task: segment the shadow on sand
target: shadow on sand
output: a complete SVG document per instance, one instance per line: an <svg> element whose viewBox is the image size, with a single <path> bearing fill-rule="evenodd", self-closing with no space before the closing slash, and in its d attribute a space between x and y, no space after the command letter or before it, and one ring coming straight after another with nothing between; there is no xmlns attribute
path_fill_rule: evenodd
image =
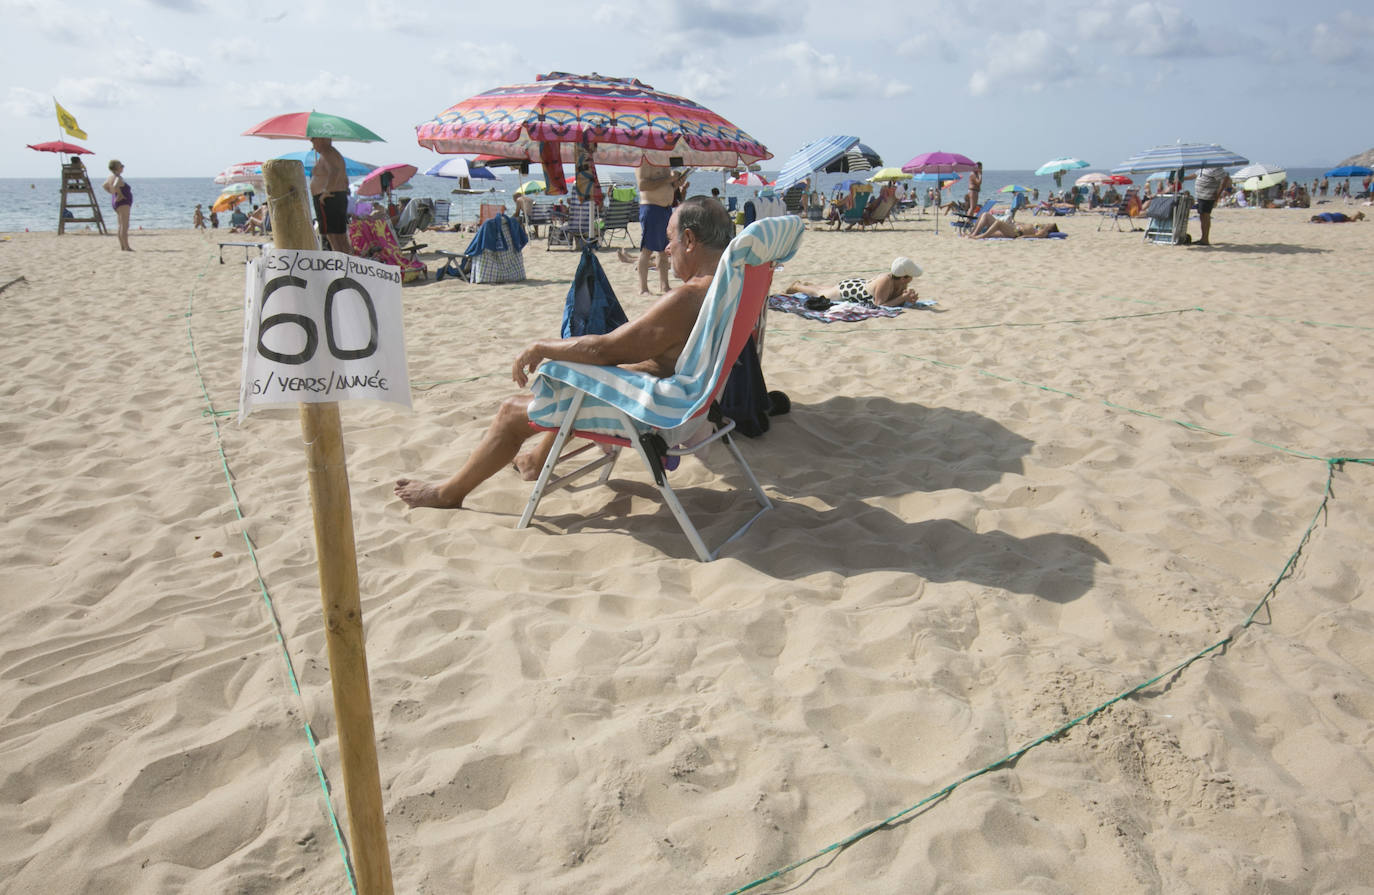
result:
<svg viewBox="0 0 1374 895"><path fill-rule="evenodd" d="M774 420L774 428L762 439L742 439L741 449L776 504L740 539L721 553L777 579L797 579L826 570L847 576L882 570L908 572L930 582L966 581L1059 602L1076 599L1092 586L1095 566L1110 560L1094 543L1073 535L1050 533L1021 538L998 530L976 532L951 519L907 520L866 500L945 490L980 491L1021 470L1033 442L976 413L875 398L838 397L814 405L794 404L792 415ZM606 503L590 515L560 514L557 494L541 505L542 519L534 525L548 530L625 532L671 557L693 558L689 544L650 483L615 477L606 491ZM724 476L729 486L679 488L678 494L709 545L716 546L757 509L722 451L711 456L709 465ZM660 504L652 514L631 511L632 499ZM627 471L639 462L632 456L623 456Z"/></svg>

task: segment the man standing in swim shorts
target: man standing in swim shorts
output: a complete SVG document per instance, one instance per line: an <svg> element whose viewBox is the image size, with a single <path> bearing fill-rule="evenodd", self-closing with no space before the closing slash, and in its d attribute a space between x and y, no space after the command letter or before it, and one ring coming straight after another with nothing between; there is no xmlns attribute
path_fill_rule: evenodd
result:
<svg viewBox="0 0 1374 895"><path fill-rule="evenodd" d="M648 285L648 270L656 253L662 293L669 290L668 264L665 252L668 243L667 226L671 213L675 191L686 179L686 171L674 172L671 167L652 165L646 162L637 169L636 177L639 199L639 219L641 226L641 245L638 268L641 295L651 294Z"/></svg>
<svg viewBox="0 0 1374 895"><path fill-rule="evenodd" d="M332 139L317 137L311 139L311 145L319 156L311 175L310 185L319 232L326 239L331 250L348 254L350 249L347 237L348 209L348 186L343 156L332 145Z"/></svg>

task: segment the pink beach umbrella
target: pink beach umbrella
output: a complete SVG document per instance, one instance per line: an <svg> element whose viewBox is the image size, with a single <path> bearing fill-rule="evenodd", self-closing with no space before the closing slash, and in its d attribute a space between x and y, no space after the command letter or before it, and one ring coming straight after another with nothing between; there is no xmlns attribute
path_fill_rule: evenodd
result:
<svg viewBox="0 0 1374 895"><path fill-rule="evenodd" d="M940 174L975 171L976 163L967 157L956 153L937 151L919 154L902 166L901 170L907 173L916 174L927 173ZM937 181L937 196L935 220L937 235L938 233L939 201L940 185Z"/></svg>
<svg viewBox="0 0 1374 895"><path fill-rule="evenodd" d="M363 196L377 196L396 188L405 183L417 173L417 167L409 164L399 163L379 166L367 174L359 183L357 194Z"/></svg>
<svg viewBox="0 0 1374 895"><path fill-rule="evenodd" d="M730 180L729 183L734 185L751 186L769 186L773 184L757 173L749 172L745 172Z"/></svg>

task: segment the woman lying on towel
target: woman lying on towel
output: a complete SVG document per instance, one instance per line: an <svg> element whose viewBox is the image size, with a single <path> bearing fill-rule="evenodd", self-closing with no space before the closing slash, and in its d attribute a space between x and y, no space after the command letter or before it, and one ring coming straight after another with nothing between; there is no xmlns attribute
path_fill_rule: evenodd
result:
<svg viewBox="0 0 1374 895"><path fill-rule="evenodd" d="M879 307L896 307L914 303L918 298L917 292L910 287L913 280L923 272L910 258L898 257L893 261L889 272L870 279L859 277L847 278L832 286L823 287L808 283L795 282L783 291L789 294L800 294L827 299L832 302L850 302Z"/></svg>
<svg viewBox="0 0 1374 895"><path fill-rule="evenodd" d="M1056 224L1019 224L1013 221L999 220L989 212L985 212L975 223L969 235L973 239L996 238L1048 238L1051 234L1060 232Z"/></svg>

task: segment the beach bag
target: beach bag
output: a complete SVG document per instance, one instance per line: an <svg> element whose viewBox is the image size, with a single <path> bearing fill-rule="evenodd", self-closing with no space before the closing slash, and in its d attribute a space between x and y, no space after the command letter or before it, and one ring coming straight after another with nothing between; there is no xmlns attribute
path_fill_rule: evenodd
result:
<svg viewBox="0 0 1374 895"><path fill-rule="evenodd" d="M471 254L470 281L476 284L491 284L523 281L526 277L522 251L524 243L527 239L520 224L509 216L502 214L488 220L482 225L483 229L490 228L480 250Z"/></svg>
<svg viewBox="0 0 1374 895"><path fill-rule="evenodd" d="M767 389L752 335L745 344L729 374L719 400L720 409L724 416L734 420L737 431L748 437L759 437L770 429L770 413L773 409L773 399ZM785 401L787 397L778 391L779 396ZM780 407L780 412L787 412Z"/></svg>
<svg viewBox="0 0 1374 895"><path fill-rule="evenodd" d="M589 246L582 250L582 256L566 298L561 334L563 338L592 334L606 334L627 322L627 316L618 301L593 249Z"/></svg>
<svg viewBox="0 0 1374 895"><path fill-rule="evenodd" d="M1146 212L1148 217L1161 221L1172 220L1176 200L1176 196L1162 196L1152 198Z"/></svg>

